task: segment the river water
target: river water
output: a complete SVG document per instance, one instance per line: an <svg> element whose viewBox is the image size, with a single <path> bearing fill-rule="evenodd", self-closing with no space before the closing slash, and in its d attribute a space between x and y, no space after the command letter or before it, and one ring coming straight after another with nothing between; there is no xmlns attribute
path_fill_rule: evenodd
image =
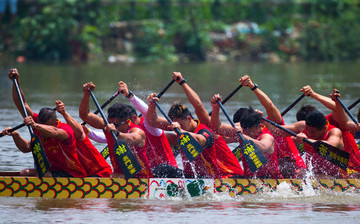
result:
<svg viewBox="0 0 360 224"><path fill-rule="evenodd" d="M11 81L6 77L9 69L15 67L19 69L21 85L28 103L36 113L43 107L55 107L54 101L60 99L65 103L67 111L76 119L80 121L78 114L78 108L82 95L82 84L89 81L95 82L96 88L94 92L100 105L116 92L116 83L121 80L127 83L129 87L136 95L145 100L149 93L161 91L171 80L171 72L180 71L194 90L199 94L207 110L211 110L210 99L214 93L220 93L224 98L239 85L238 80L241 76L248 74L273 101L281 112L303 93L298 90L305 85L311 85L316 92L328 96L334 87L341 91L343 102L348 106L360 96L360 63L350 62L333 64L327 63L302 63L282 64L242 63L201 63L179 64L89 64L83 65L32 63L16 64L2 64L0 70L0 129L15 126L23 122L12 101L11 94ZM317 192L309 189L297 194L286 186L276 192L232 198L220 195L179 200L127 199L123 200L113 199L55 199L33 198L0 198L0 223L181 223L228 223L232 222L251 223L360 223L360 193L339 193L327 191ZM16 171L33 166L32 155L18 152L10 136L0 137L0 171ZM264 110L254 94L247 88L243 88L224 105L230 116L240 107L251 105L257 109ZM193 110L180 87L175 83L161 98L160 104L166 112L174 101L180 101ZM295 122L295 111L303 104L313 104L326 114L331 112L311 98L306 97L284 116L285 123ZM18 130L23 137L29 138L27 127ZM127 104L128 100L123 96L118 96L116 100ZM95 105L91 103L91 110L96 111ZM351 112L356 116L357 106ZM95 144L101 150L104 146L100 144ZM227 122L225 116L222 116L223 122Z"/></svg>

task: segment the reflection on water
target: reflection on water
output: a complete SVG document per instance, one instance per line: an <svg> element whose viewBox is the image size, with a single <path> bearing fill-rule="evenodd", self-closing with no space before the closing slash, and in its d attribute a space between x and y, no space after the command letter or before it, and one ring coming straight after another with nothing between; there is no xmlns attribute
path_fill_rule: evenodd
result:
<svg viewBox="0 0 360 224"><path fill-rule="evenodd" d="M239 85L238 79L247 73L273 101L281 112L301 95L300 88L308 83L320 94L329 95L334 87L340 89L344 103L349 105L359 98L360 88L359 63L348 62L339 64L313 63L279 64L233 63L168 64L104 65L97 64L83 65L30 63L0 67L0 129L15 126L23 122L12 101L11 94L11 81L6 77L10 67L17 67L21 76L21 84L26 98L32 109L37 112L43 107L55 107L54 101L59 99L64 102L68 111L79 122L78 108L82 95L82 84L89 81L95 82L96 87L94 93L100 103L105 102L116 90L117 81L123 80L136 95L145 100L149 93L158 92L170 82L172 71L180 71L201 98L207 111L211 111L210 99L214 93L219 93L224 97ZM196 223L231 223L235 222L250 223L323 223L357 223L360 219L360 197L359 192L348 193L316 192L309 188L300 193L295 192L284 185L277 191L265 193L261 195L250 195L231 198L220 195L180 200L129 199L125 200L109 199L55 199L33 198L0 198L0 223L54 223L58 222L75 223ZM32 154L22 154L17 150L11 138L7 136L0 139L0 171L16 171L33 166ZM231 116L239 107L251 105L255 108L264 110L253 93L247 88L242 88L225 106ZM175 100L179 100L189 106L193 110L180 87L175 83L163 96L160 101L165 112ZM313 104L326 114L331 112L311 98L306 97L283 117L286 123L294 122L296 110L303 104ZM25 138L29 138L28 130L24 128L19 131ZM125 97L119 95L116 101L129 102ZM101 143L94 145L100 149L104 147ZM351 111L355 116L358 106ZM96 110L95 106L91 104L91 109ZM223 122L227 122L223 115Z"/></svg>

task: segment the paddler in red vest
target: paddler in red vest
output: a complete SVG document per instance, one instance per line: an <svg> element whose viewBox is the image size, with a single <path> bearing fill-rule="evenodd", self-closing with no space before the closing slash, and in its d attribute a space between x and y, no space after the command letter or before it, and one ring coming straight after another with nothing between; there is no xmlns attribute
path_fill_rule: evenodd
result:
<svg viewBox="0 0 360 224"><path fill-rule="evenodd" d="M297 178L302 176L305 172L306 167L304 162L294 142L291 137L287 137L279 136L274 135L274 139L278 149L278 155L279 169L282 174L284 178ZM269 97L259 88L257 84L253 83L249 76L245 74L239 81L243 86L247 86L254 92L258 99L265 109L269 120L273 121L278 124L284 125L284 120L279 111Z"/></svg>
<svg viewBox="0 0 360 224"><path fill-rule="evenodd" d="M128 106L129 119L134 123L140 126L146 135L146 154L149 160L150 166L153 172L154 178L169 178L182 177L170 172L178 167L170 145L166 136L163 130L158 128L153 127L149 125L146 118L147 114L148 106L147 104L128 89L127 84L122 81L118 82L118 88L119 92L126 96L135 107L141 114L141 117L138 117L136 110L132 106Z"/></svg>
<svg viewBox="0 0 360 224"><path fill-rule="evenodd" d="M226 142L222 136L217 134L213 133L214 139L214 143L216 150L216 156L220 174L222 178L240 178L244 176L244 172L239 162L228 146ZM173 72L172 78L181 86L190 102L195 109L195 112L200 122L210 128L211 123L211 119L202 102L200 98L196 92L191 88L186 80L185 80L180 72Z"/></svg>
<svg viewBox="0 0 360 224"><path fill-rule="evenodd" d="M341 130L330 124L326 119L323 113L317 110L312 111L306 116L305 121L301 121L294 123L290 125L281 125L285 128L297 134L295 141L301 141L305 138L312 142L320 141L324 142L343 151L344 147ZM304 148L306 153L306 157L305 162L309 171L311 171L314 176L318 178L337 178L341 177L340 168L324 158L320 156L314 148L308 144L304 142ZM283 136L288 136L289 134L281 130L277 129L276 133Z"/></svg>
<svg viewBox="0 0 360 224"><path fill-rule="evenodd" d="M338 114L345 111L341 108L337 109L336 105L337 101L335 97L341 95L336 93L337 89L333 90L333 92L330 96L334 95L334 100L330 98L315 92L309 85L302 87L301 91L305 93L304 94L313 98L321 103L326 107L332 111L332 113L326 116L326 120L332 125L340 129L342 133L342 135L344 146L344 150L350 154L347 172L342 172L342 178L349 178L359 176L360 168L360 154L359 149L353 135L348 131L349 128L343 127L345 126L340 125L341 121L340 120L342 115Z"/></svg>
<svg viewBox="0 0 360 224"><path fill-rule="evenodd" d="M213 136L211 130L205 125L194 119L188 108L183 105L178 103L174 103L169 110L168 117L173 121L170 126L168 121L163 117L159 117L156 111L156 106L154 102L160 100L156 97L156 93L148 95L148 101L149 105L147 115L147 121L151 126L162 129L162 130L171 131L177 128L182 132L188 132L204 149L191 163L181 149L180 153L181 153L184 170L184 177L189 178L220 178L220 174L216 158L216 150L213 141ZM169 139L170 145L175 145L177 139Z"/></svg>
<svg viewBox="0 0 360 224"><path fill-rule="evenodd" d="M74 131L76 140L76 144L77 152L79 160L86 171L88 177L110 177L112 171L111 167L100 153L91 142L88 137L85 133L80 123L76 122L74 118L72 117L66 112L64 102L60 101L56 101L57 107L56 105L56 110L62 115L67 123Z"/></svg>
<svg viewBox="0 0 360 224"><path fill-rule="evenodd" d="M235 143L241 141L237 133L239 131L243 134L244 138L253 141L266 158L269 161L261 167L255 172L252 172L243 156L241 156L245 174L245 177L250 178L270 178L279 179L283 178L279 170L275 143L274 138L270 131L265 126L261 124L261 114L251 108L241 108L237 110L233 117L233 121L237 128L233 128L230 124L222 124L220 117L218 100L222 101L222 100L219 94L215 94L210 101L213 108L211 119L211 126L214 132L227 138L229 142Z"/></svg>
<svg viewBox="0 0 360 224"><path fill-rule="evenodd" d="M90 111L90 107L89 103L90 97L89 89L94 90L95 86L91 81L83 85L83 93L84 93L79 110L79 115L81 119L94 128L103 129L107 140L110 158L113 168L113 172L112 177L125 177L115 156L114 147L115 141L111 135L110 131L114 132L117 138L122 140L129 146L142 168L143 169L134 176L140 178L149 178L153 177L150 167L148 159L146 155L145 147L146 141L146 136L144 131L140 127L129 120L125 104L116 103L108 108L108 120L109 124L106 124L104 120Z"/></svg>
<svg viewBox="0 0 360 224"><path fill-rule="evenodd" d="M15 104L24 118L24 123L31 126L33 129L35 134L39 136L46 155L50 164L49 172L44 176L61 177L86 177L86 172L85 170L79 161L76 148L76 141L74 132L70 126L57 119L56 111L50 108L42 108L38 114L33 112L26 101L20 86L18 69L11 69L8 75L9 79L13 81L13 77L15 77L19 85L19 89L23 99L25 108L27 112L28 116L25 118L15 85L13 82L12 95ZM3 133L12 136L19 150L25 153L31 152L30 142L21 137L18 132L8 133L7 128ZM21 175L32 176L36 175L36 169L26 169L21 171Z"/></svg>

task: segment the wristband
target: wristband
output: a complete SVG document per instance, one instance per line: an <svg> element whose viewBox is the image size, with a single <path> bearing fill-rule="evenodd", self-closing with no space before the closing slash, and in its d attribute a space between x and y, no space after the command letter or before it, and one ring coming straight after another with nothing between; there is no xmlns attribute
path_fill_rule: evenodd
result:
<svg viewBox="0 0 360 224"><path fill-rule="evenodd" d="M183 78L183 79L179 84L180 86L187 82L185 78Z"/></svg>
<svg viewBox="0 0 360 224"><path fill-rule="evenodd" d="M132 96L133 96L132 90L131 92L129 89L129 94L125 97L130 98Z"/></svg>
<svg viewBox="0 0 360 224"><path fill-rule="evenodd" d="M253 89L252 87L251 90L253 91L258 88L258 85L255 83L253 83L254 85Z"/></svg>
<svg viewBox="0 0 360 224"><path fill-rule="evenodd" d="M117 129L117 131L115 135L117 138L120 134L120 133Z"/></svg>

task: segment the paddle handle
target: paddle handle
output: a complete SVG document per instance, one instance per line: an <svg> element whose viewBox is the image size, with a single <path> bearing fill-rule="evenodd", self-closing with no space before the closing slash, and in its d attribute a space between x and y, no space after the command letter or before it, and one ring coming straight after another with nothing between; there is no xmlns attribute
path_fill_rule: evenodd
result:
<svg viewBox="0 0 360 224"><path fill-rule="evenodd" d="M154 102L156 106L162 114L170 124L174 122L169 118L169 117L164 111L158 103L159 102L153 101ZM174 129L177 134L180 134L180 130L177 128Z"/></svg>
<svg viewBox="0 0 360 224"><path fill-rule="evenodd" d="M106 124L110 124L109 123L102 110L96 98L95 97L95 96L91 90L90 88L89 90L88 90L95 104L103 119ZM111 135L113 136L114 140L117 140L117 137L116 137L114 132L112 131L110 131Z"/></svg>
<svg viewBox="0 0 360 224"><path fill-rule="evenodd" d="M226 99L224 99L222 104L225 104L235 93L243 87L243 86L241 83L237 88L230 93L227 97L224 98ZM209 114L210 117L212 113L212 110Z"/></svg>
<svg viewBox="0 0 360 224"><path fill-rule="evenodd" d="M156 97L159 98L164 94L167 90L175 81L173 78L168 84Z"/></svg>
<svg viewBox="0 0 360 224"><path fill-rule="evenodd" d="M359 98L347 108L349 109L347 110L350 110L354 107L360 102L360 98Z"/></svg>
<svg viewBox="0 0 360 224"><path fill-rule="evenodd" d="M29 116L28 115L28 114L25 107L23 99L21 96L21 95L18 83L15 77L13 76L14 85L15 85L19 100L20 100L21 106L25 117ZM32 136L33 132L33 131L29 125L28 127L29 131Z"/></svg>
<svg viewBox="0 0 360 224"><path fill-rule="evenodd" d="M102 106L101 104L101 109L104 109L108 104L112 102L112 100L116 98L120 93L118 90L117 92L112 95ZM97 109L94 113L94 114L98 114L99 113L99 109ZM80 125L84 125L87 123L85 122L84 122Z"/></svg>
<svg viewBox="0 0 360 224"><path fill-rule="evenodd" d="M224 105L220 102L219 98L217 101L220 107L227 118L231 125L235 128L235 124L231 119L229 115L223 106ZM237 133L241 140L244 140L244 138L241 132L237 132Z"/></svg>
<svg viewBox="0 0 360 224"><path fill-rule="evenodd" d="M281 113L281 116L283 116L297 104L301 99L305 97L305 94L303 94L299 97L290 105Z"/></svg>
<svg viewBox="0 0 360 224"><path fill-rule="evenodd" d="M349 110L344 104L341 99L337 96L336 97L336 98L341 105L345 111L353 121L356 125L358 122L355 117L351 114Z"/></svg>

